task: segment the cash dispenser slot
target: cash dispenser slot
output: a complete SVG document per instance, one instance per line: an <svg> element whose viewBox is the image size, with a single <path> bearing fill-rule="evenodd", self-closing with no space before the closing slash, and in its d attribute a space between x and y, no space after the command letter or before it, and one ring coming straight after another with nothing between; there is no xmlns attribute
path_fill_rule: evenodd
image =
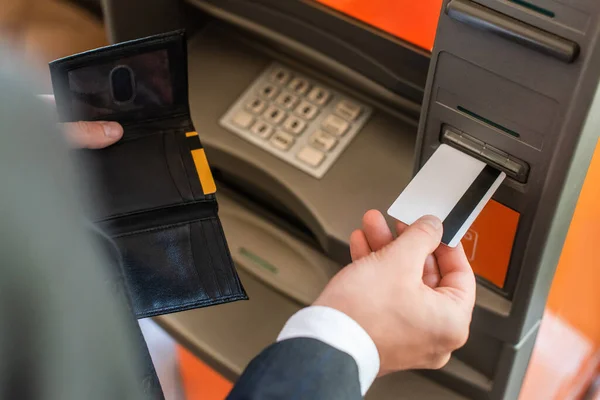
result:
<svg viewBox="0 0 600 400"><path fill-rule="evenodd" d="M525 162L514 157L486 143L456 129L444 125L441 141L447 144L473 156L505 172L510 177L522 183L526 183L529 172L529 165Z"/></svg>
<svg viewBox="0 0 600 400"><path fill-rule="evenodd" d="M543 30L468 0L453 0L446 6L446 12L449 17L472 27L490 32L503 38L531 49L550 56L567 63L572 63L577 59L580 49L578 44L572 41Z"/></svg>

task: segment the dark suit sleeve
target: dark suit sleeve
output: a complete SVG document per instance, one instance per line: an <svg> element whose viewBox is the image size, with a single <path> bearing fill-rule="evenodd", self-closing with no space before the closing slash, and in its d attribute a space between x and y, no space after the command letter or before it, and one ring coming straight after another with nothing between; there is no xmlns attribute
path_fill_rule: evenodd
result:
<svg viewBox="0 0 600 400"><path fill-rule="evenodd" d="M0 131L0 399L65 400L145 399L137 379L141 374L139 355L135 350L136 333L129 329L134 324L125 313L126 307L110 289L110 275L107 261L95 242L84 228L84 215L67 150L53 121L51 112L28 88L28 77L14 54L0 52Z"/></svg>
<svg viewBox="0 0 600 400"><path fill-rule="evenodd" d="M351 356L315 339L303 338L295 338L276 343L267 348L250 363L228 396L228 400L252 400L259 399L263 400L280 399L343 400L361 399L361 394L357 364Z"/></svg>

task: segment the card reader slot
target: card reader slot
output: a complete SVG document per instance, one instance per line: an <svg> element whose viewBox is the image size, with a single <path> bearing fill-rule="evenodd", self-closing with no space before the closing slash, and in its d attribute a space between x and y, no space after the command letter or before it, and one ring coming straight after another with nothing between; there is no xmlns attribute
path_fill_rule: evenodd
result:
<svg viewBox="0 0 600 400"><path fill-rule="evenodd" d="M447 4L446 13L451 18L475 28L487 31L536 51L553 57L567 63L572 63L579 54L579 44L535 27L468 0L453 0Z"/></svg>
<svg viewBox="0 0 600 400"><path fill-rule="evenodd" d="M475 157L505 172L510 177L521 183L526 183L529 172L529 165L525 162L514 157L469 135L444 125L441 141L449 145Z"/></svg>

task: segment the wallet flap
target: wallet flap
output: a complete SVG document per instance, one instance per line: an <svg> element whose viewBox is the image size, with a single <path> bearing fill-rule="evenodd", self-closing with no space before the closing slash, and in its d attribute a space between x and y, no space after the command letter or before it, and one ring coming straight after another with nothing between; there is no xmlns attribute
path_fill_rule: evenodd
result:
<svg viewBox="0 0 600 400"><path fill-rule="evenodd" d="M187 51L184 31L177 31L110 46L63 58L49 63L59 119L63 122L83 120L113 120L126 124L174 116L188 113L187 64Z"/></svg>

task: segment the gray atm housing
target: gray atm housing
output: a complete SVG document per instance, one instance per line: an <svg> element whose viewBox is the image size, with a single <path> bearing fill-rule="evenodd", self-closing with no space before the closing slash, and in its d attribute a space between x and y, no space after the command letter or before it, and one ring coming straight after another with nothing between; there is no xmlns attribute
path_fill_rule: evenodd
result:
<svg viewBox="0 0 600 400"><path fill-rule="evenodd" d="M504 292L496 294L480 285L473 325L476 334L466 348L475 344L489 357L497 359L491 391L471 394L476 398L516 398L522 381L545 305L550 286L576 202L600 132L600 106L597 91L600 73L599 20L600 2L593 0L561 1L535 1L536 9L529 9L510 1L496 0L452 0L444 2L431 61L417 140L415 170L419 169L442 142L447 129L464 133L511 156L529 166L527 179L508 178L495 195L495 199L521 214Z"/></svg>
<svg viewBox="0 0 600 400"><path fill-rule="evenodd" d="M401 373L377 382L367 398L388 399L440 398L516 399L527 367L561 249L600 130L600 101L596 97L600 73L599 20L600 1L594 0L535 0L536 7L526 8L509 0L444 1L426 83L427 55L404 43L373 36L353 22L344 24L344 19L315 7L310 2L291 0L193 0L177 3L170 0L156 0L151 8L144 0L105 0L105 12L113 41L125 40L184 26L192 33L189 48L191 113L199 129L213 169L237 184L236 196L225 196L220 184L223 223L235 259L251 298L249 302L161 317L160 323L223 374L234 379L254 354L275 337L282 322L309 299L332 271L348 262L348 238L366 208L386 209L420 166L430 157L448 132L472 138L471 144L490 147L527 168L505 181L494 198L521 214L505 287L500 290L480 281L470 339L444 370L424 373L431 381L413 373ZM303 173L221 128L217 121L242 92L274 59L371 104L376 112L321 182ZM247 266L238 249L251 249L282 267L294 265L293 279L283 283ZM249 326L261 326L252 336L228 330L228 318L265 319L248 321ZM313 237L301 235L293 222L270 224L289 211ZM247 194L260 195L266 210L246 206ZM302 276L309 252L311 271L323 267L313 282ZM305 280L312 290L293 290L288 284ZM249 240L267 231L272 232L260 240ZM136 15L136 24L130 24L130 15ZM345 34L343 43L335 34ZM417 126L421 98L421 119Z"/></svg>

